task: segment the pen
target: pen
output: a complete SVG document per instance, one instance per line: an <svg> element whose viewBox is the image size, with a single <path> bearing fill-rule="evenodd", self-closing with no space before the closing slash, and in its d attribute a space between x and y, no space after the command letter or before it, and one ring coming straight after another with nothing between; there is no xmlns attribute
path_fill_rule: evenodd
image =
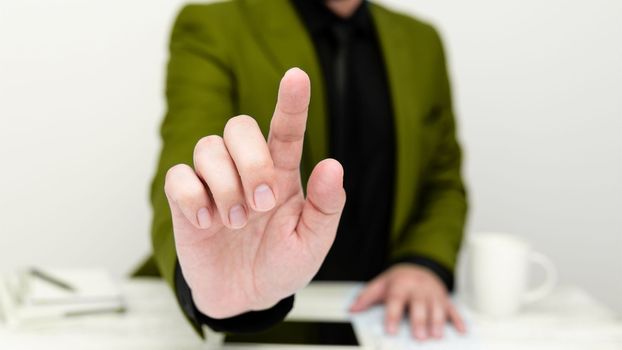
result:
<svg viewBox="0 0 622 350"><path fill-rule="evenodd" d="M68 317L84 316L100 314L111 313L117 313L121 314L126 312L127 310L124 305L119 307L113 308L106 308L90 310L78 311L72 311L64 313L63 316Z"/></svg>
<svg viewBox="0 0 622 350"><path fill-rule="evenodd" d="M36 268L31 268L29 272L33 276L41 279L47 282L67 291L74 292L77 290L74 287L67 283L40 270Z"/></svg>

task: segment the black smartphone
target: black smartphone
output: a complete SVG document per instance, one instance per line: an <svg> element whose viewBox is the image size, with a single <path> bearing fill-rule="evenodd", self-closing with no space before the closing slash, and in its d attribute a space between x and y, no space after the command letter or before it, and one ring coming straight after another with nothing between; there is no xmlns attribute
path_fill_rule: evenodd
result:
<svg viewBox="0 0 622 350"><path fill-rule="evenodd" d="M262 344L286 344L299 345L303 344L312 345L356 346L360 345L350 322L326 322L304 321L283 321L268 329L260 332L236 334L227 334L225 337L225 343L242 343L247 344L251 343Z"/></svg>

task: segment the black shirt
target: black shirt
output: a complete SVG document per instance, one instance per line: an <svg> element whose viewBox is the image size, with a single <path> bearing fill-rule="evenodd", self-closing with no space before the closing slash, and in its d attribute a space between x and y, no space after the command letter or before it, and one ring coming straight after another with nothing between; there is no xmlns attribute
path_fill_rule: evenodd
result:
<svg viewBox="0 0 622 350"><path fill-rule="evenodd" d="M344 185L347 195L347 200L340 222L335 241L314 280L346 280L367 281L386 269L394 188L395 158L395 143L392 108L384 61L372 18L365 2L347 19L340 18L327 8L322 1L292 0L312 39L323 74L328 114L330 156L338 160L344 167Z"/></svg>
<svg viewBox="0 0 622 350"><path fill-rule="evenodd" d="M340 222L335 241L314 280L339 280L368 281L383 271L393 263L408 262L424 266L435 272L451 291L453 284L453 276L448 270L428 258L413 256L402 257L394 261L388 260L390 230L393 201L395 170L395 140L391 96L382 52L368 4L364 1L348 19L338 17L324 5L324 0L291 0L312 39L323 74L327 105L330 147L331 156L341 162L344 168L344 185L347 195L347 200ZM265 328L283 319L293 305L293 297L286 298L269 310L246 313L226 320L215 320L201 314L193 304L190 291L177 265L176 284L178 298L187 316L191 321L206 324L216 331L243 332Z"/></svg>

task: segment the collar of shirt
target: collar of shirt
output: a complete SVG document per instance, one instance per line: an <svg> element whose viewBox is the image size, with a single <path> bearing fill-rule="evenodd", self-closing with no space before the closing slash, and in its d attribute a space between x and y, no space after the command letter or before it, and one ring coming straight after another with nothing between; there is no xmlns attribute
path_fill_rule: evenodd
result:
<svg viewBox="0 0 622 350"><path fill-rule="evenodd" d="M325 4L325 0L291 0L303 22L311 34L316 34L324 32L335 26L344 25L348 27L354 32L364 34L368 34L373 33L373 25L369 11L367 1L362 1L361 3L350 17L346 18L342 18L333 13Z"/></svg>

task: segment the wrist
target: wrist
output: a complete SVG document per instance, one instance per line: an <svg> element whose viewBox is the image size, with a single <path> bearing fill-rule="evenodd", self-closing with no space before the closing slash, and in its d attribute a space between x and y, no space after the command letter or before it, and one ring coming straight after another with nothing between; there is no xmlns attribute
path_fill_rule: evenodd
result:
<svg viewBox="0 0 622 350"><path fill-rule="evenodd" d="M420 255L413 254L411 255L405 255L393 260L390 264L391 267L404 264L407 265L413 265L425 268L441 280L448 292L452 292L454 288L454 272L434 259Z"/></svg>
<svg viewBox="0 0 622 350"><path fill-rule="evenodd" d="M279 303L282 299L272 300L263 300L245 301L228 300L225 298L215 298L211 296L207 296L201 293L191 289L192 298L197 309L206 316L216 319L222 319L234 317L249 312L261 312L272 308Z"/></svg>
<svg viewBox="0 0 622 350"><path fill-rule="evenodd" d="M214 319L223 319L233 317L251 310L251 306L238 301L227 300L226 298L215 298L199 291L201 289L191 289L192 298L196 308L203 314Z"/></svg>
<svg viewBox="0 0 622 350"><path fill-rule="evenodd" d="M249 311L232 317L221 319L215 319L205 315L199 315L200 322L208 326L213 330L219 332L239 333L256 332L266 329L284 319L293 307L294 301L294 294L281 300L275 305L268 309L260 311Z"/></svg>

